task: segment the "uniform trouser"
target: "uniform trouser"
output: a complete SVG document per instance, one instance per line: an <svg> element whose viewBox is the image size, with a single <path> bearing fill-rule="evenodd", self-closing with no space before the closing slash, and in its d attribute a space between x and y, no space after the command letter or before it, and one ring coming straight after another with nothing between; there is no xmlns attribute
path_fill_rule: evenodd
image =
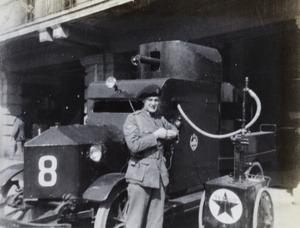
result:
<svg viewBox="0 0 300 228"><path fill-rule="evenodd" d="M127 212L126 221L126 228L161 228L163 225L164 208L165 196L165 189L161 183L160 189L149 188L134 184L129 184L127 189L128 191L128 200L129 204Z"/></svg>
<svg viewBox="0 0 300 228"><path fill-rule="evenodd" d="M21 141L19 140L15 142L15 146L16 148L11 156L11 158L14 158L15 155L21 155L21 157L24 153L24 141Z"/></svg>
<svg viewBox="0 0 300 228"><path fill-rule="evenodd" d="M18 154L19 155L24 153L24 142L22 141L16 141L17 149L15 154Z"/></svg>

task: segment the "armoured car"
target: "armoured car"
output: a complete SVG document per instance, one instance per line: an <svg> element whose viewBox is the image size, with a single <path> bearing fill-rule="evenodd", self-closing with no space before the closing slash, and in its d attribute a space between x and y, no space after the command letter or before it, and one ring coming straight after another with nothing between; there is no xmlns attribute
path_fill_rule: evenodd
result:
<svg viewBox="0 0 300 228"><path fill-rule="evenodd" d="M122 128L128 114L142 107L142 102L137 98L137 94L146 87L153 84L158 85L162 91L159 112L179 129L179 139L170 143L165 155L170 176L165 211L165 221L170 221L176 215L198 209L204 183L233 169L233 148L230 139L212 139L199 134L182 118L177 108L178 103L195 124L210 133L219 134L233 130L236 116L227 114L225 107L235 107L236 101L231 84L222 82L222 57L216 49L180 41L166 41L140 45L138 54L130 60L137 66L139 78L132 80L117 80L110 76L107 81L92 82L88 87L86 97L87 114L83 125L53 126L25 144L24 163L14 165L0 172L1 199L0 210L0 224L7 226L32 227L79 227L92 226L96 228L123 226L127 201L125 174L130 154L125 142ZM264 162L269 160L275 151L275 131L261 131L249 133L250 143L249 151L245 155L246 162L257 161Z"/></svg>

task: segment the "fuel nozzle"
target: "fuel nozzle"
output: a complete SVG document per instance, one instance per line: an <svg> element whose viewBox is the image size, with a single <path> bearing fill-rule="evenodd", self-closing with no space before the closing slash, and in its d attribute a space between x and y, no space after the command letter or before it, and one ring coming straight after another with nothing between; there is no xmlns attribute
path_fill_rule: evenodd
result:
<svg viewBox="0 0 300 228"><path fill-rule="evenodd" d="M249 81L249 79L247 76L245 79L245 86L243 90L243 91L247 92L249 89L248 85Z"/></svg>

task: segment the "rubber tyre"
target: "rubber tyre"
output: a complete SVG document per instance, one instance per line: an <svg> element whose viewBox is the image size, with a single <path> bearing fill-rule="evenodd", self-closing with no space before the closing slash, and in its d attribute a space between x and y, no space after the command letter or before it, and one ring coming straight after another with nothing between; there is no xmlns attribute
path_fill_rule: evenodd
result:
<svg viewBox="0 0 300 228"><path fill-rule="evenodd" d="M267 188L264 188L260 189L256 197L253 214L253 228L273 228L274 226L274 209L273 204L270 193L265 189Z"/></svg>
<svg viewBox="0 0 300 228"><path fill-rule="evenodd" d="M123 188L119 191L111 194L107 200L99 205L95 220L94 228L120 228L125 227L125 223L126 211L128 206L128 202L127 189Z"/></svg>
<svg viewBox="0 0 300 228"><path fill-rule="evenodd" d="M199 209L198 220L198 222L199 228L203 228L204 227L203 222L203 214L204 210L205 198L205 192L204 190L200 201Z"/></svg>

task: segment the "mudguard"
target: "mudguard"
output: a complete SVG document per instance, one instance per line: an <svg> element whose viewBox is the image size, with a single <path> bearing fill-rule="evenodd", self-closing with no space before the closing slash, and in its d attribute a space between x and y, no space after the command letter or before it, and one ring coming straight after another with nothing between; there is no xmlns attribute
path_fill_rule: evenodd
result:
<svg viewBox="0 0 300 228"><path fill-rule="evenodd" d="M125 174L119 173L110 173L100 177L94 182L90 185L83 195L83 199L84 199L97 202L101 202L106 200L111 192L123 184L125 184Z"/></svg>
<svg viewBox="0 0 300 228"><path fill-rule="evenodd" d="M17 163L19 164L14 164L0 171L0 188L4 186L7 182L7 181L11 179L14 180L22 180L24 179L23 175L24 165L23 163Z"/></svg>

